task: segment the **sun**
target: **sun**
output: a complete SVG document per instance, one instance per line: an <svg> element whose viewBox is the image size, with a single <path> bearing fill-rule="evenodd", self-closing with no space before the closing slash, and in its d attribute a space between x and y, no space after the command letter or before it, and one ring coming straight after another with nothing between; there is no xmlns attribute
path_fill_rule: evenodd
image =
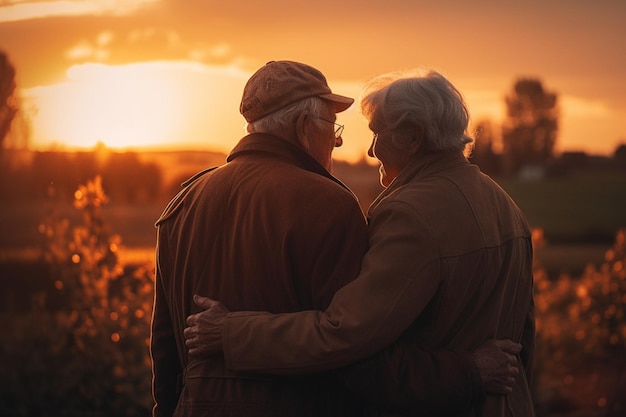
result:
<svg viewBox="0 0 626 417"><path fill-rule="evenodd" d="M38 113L34 121L34 128L47 136L53 141L69 148L90 148L101 142L110 148L124 149L142 147L152 147L170 143L176 138L177 130L184 118L185 108L191 104L189 97L184 96L185 89L180 86L181 81L153 64L149 71L143 64L133 64L115 67L106 66L101 64L85 64L71 67L67 72L67 81L48 87L39 87L29 92L32 96L36 96Z"/></svg>

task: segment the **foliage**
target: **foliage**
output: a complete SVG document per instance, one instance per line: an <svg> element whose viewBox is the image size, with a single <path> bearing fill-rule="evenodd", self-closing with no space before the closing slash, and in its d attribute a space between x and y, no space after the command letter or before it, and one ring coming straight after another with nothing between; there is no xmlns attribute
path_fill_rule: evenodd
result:
<svg viewBox="0 0 626 417"><path fill-rule="evenodd" d="M72 200L74 191L79 185L100 174L102 182L109 192L112 199L117 203L145 203L161 201L162 179L161 169L154 163L142 162L137 153L131 152L115 153L101 150L94 152L59 152L51 151L30 153L27 161L18 166L0 166L0 198L11 201L27 201L51 195L52 190L57 200L68 202ZM20 151L7 150L7 159L14 157L17 161ZM2 183L2 176L7 180L7 184Z"/></svg>
<svg viewBox="0 0 626 417"><path fill-rule="evenodd" d="M101 170L101 174L106 183L110 185L110 196L117 201L122 201L131 203L135 203L149 201L154 201L159 195L161 188L161 170L155 163L142 163L136 153L127 152L125 153L115 153L110 155Z"/></svg>
<svg viewBox="0 0 626 417"><path fill-rule="evenodd" d="M110 232L101 214L101 207L108 199L102 188L100 176L76 190L74 204L83 214L85 224L70 230L68 220L55 218L52 213L39 227L45 238L45 257L51 268L55 288L65 295L65 309L53 313L46 309L45 296L40 296L32 313L20 317L9 331L12 337L3 344L3 369L9 377L2 391L0 415L105 415L134 416L149 415L151 400L150 394L149 323L151 315L153 287L153 272L145 266L130 270L120 264L118 254L121 243L120 237Z"/></svg>
<svg viewBox="0 0 626 417"><path fill-rule="evenodd" d="M500 174L500 162L498 156L494 151L494 147L496 140L496 136L492 125L489 120L479 120L476 125L472 152L469 160L480 167L481 171L491 176Z"/></svg>
<svg viewBox="0 0 626 417"><path fill-rule="evenodd" d="M590 264L580 277L574 277L564 274L552 281L538 264L535 271L537 331L537 386L541 388L537 394L537 401L544 412L566 411L570 409L596 410L604 415L624 415L626 407L623 397L626 387L626 228L617 232L614 247L606 251L606 261L598 267ZM542 243L540 232L535 232L537 238L534 244L540 249Z"/></svg>
<svg viewBox="0 0 626 417"><path fill-rule="evenodd" d="M525 165L535 165L546 166L554 156L554 148L556 144L558 128L558 117L557 94L545 90L540 80L536 79L518 79L514 85L512 93L506 97L507 117L503 125L503 131L502 135L504 155L508 165L507 169L509 173L515 173Z"/></svg>
<svg viewBox="0 0 626 417"><path fill-rule="evenodd" d="M0 150L3 148L4 140L9 132L13 120L18 111L17 106L15 92L16 87L15 76L15 69L9 60L8 56L2 51L0 51Z"/></svg>
<svg viewBox="0 0 626 417"><path fill-rule="evenodd" d="M604 174L585 172L563 178L546 178L540 181L526 181L519 179L499 178L498 182L522 209L532 226L543 230L550 244L559 243L569 244L573 242L600 243L606 246L611 245L614 237L615 231L626 226L626 195L623 191L626 187L626 175L615 173Z"/></svg>

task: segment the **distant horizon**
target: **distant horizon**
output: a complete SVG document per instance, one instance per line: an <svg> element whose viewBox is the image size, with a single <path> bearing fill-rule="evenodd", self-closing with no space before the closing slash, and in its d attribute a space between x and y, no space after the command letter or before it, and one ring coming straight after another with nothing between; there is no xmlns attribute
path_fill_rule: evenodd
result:
<svg viewBox="0 0 626 417"><path fill-rule="evenodd" d="M193 152L218 154L226 156L230 153L230 150L222 150L218 148L204 147L198 145L186 147L173 145L151 146L112 147L103 143L99 143L94 146L70 146L59 144L53 144L47 147L36 147L28 146L24 148L7 148L13 150L22 150L36 152L64 152L71 153L107 151L118 153L191 153ZM620 146L626 146L626 141L618 143L613 151L606 153L593 153L587 152L581 149L567 149L559 151L555 151L555 156L559 156L563 154L570 154L581 153L591 157L606 157L611 158ZM364 151L362 158L350 159L337 158L337 155L333 154L333 159L349 162L358 162L365 159L373 164L377 163L376 158L369 157ZM501 155L502 150L496 151L493 153Z"/></svg>
<svg viewBox="0 0 626 417"><path fill-rule="evenodd" d="M123 147L121 146L110 146L103 142L99 142L92 146L82 146L68 145L60 143L55 143L45 146L34 146L30 145L26 146L25 150L45 152L94 152L100 149L122 153L127 152L140 152L144 153L157 152L201 152L216 153L228 155L233 148L227 149L205 145L191 144L187 146L183 145L166 144L158 145L135 145ZM606 156L611 157L620 146L626 146L626 137L624 140L615 144L615 148L606 152L589 152L579 148L563 149L558 149L553 153L557 156L562 154L575 153L583 153L589 156ZM376 161L376 159L367 155L367 148L363 152L363 158L348 158L344 160L358 160L363 159ZM333 154L335 160L340 152L341 148L336 148ZM502 154L502 149L494 149L494 154Z"/></svg>

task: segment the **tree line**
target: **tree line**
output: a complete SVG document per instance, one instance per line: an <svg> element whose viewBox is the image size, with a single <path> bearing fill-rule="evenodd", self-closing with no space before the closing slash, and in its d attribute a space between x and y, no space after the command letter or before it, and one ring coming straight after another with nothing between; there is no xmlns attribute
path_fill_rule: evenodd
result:
<svg viewBox="0 0 626 417"><path fill-rule="evenodd" d="M80 152L69 153L52 151L40 152L5 151L5 160L0 166L0 199L13 202L45 199L63 202L71 202L78 186L99 175L102 179L103 185L111 199L117 203L149 203L160 202L165 192L163 185L161 168L154 162L142 162L137 153L129 152L122 153Z"/></svg>

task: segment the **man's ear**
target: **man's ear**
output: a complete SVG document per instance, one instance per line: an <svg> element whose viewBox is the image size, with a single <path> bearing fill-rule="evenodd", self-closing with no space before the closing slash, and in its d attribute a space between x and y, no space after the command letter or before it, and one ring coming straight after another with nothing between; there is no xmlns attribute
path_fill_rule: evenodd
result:
<svg viewBox="0 0 626 417"><path fill-rule="evenodd" d="M310 141L308 133L309 127L308 113L301 113L296 120L296 134L297 140L301 147L303 147L306 151L310 150Z"/></svg>

